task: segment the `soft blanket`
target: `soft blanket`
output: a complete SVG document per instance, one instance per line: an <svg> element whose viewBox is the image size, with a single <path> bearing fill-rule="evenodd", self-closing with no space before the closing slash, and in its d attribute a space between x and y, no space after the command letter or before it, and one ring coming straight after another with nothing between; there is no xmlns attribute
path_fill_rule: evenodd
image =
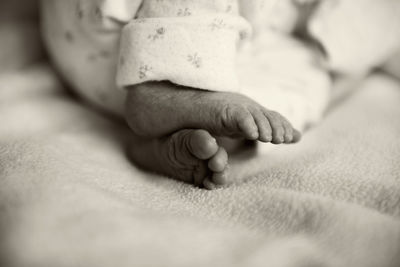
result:
<svg viewBox="0 0 400 267"><path fill-rule="evenodd" d="M305 135L301 143L291 146L264 146L256 156L248 150L231 158L232 170L238 178L235 184L227 188L209 191L163 177L141 171L128 161L124 153L131 134L121 122L91 109L66 93L51 67L45 63L32 65L41 55L40 42L36 27L31 18L35 18L33 0L23 4L19 1L0 1L0 266L14 267L72 267L193 266L261 266L284 267L296 266L369 267L399 267L400 261L400 83L385 74L374 74L363 81L352 95L332 108L323 122ZM388 71L399 78L400 67L398 58L387 64ZM335 90L340 95L346 95L346 90Z"/></svg>
<svg viewBox="0 0 400 267"><path fill-rule="evenodd" d="M256 156L244 152L232 160L234 172L241 178L236 184L227 188L209 191L139 170L127 160L125 149L130 133L121 123L114 119L100 114L67 95L50 67L45 64L37 64L27 68L0 75L0 239L2 266L97 266L286 266L400 267L400 87L397 81L384 74L374 74L361 83L358 90L350 97L333 108L321 124L307 133L298 145L268 147Z"/></svg>

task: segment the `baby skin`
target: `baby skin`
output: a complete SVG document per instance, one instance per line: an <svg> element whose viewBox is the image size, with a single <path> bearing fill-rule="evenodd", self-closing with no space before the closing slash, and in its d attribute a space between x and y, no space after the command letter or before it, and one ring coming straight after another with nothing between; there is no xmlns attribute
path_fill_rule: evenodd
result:
<svg viewBox="0 0 400 267"><path fill-rule="evenodd" d="M218 92L202 90L178 86L167 82L149 82L128 88L125 113L127 122L133 132L132 149L130 149L130 156L133 161L142 168L200 186L224 185L229 183L229 174L228 155L224 147L220 146L214 138L220 136L280 144L288 144L298 142L301 136L300 132L293 128L289 121L277 112L269 110L244 95L227 92Z"/></svg>

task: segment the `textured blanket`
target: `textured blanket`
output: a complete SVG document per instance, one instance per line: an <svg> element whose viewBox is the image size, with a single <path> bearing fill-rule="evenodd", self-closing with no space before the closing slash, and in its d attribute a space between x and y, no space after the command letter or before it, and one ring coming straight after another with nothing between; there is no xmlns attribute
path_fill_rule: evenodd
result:
<svg viewBox="0 0 400 267"><path fill-rule="evenodd" d="M130 133L123 124L113 118L102 115L67 94L51 68L45 64L33 64L41 55L40 40L36 26L33 22L35 1L3 1L0 6L0 266L13 267L106 267L110 266L129 267L243 266L300 267L326 266L333 267L400 267L400 83L384 74L374 74L361 83L351 97L335 105L321 124L306 134L301 143L290 146L263 146L258 155L246 150L232 158L232 170L238 178L235 184L227 188L209 191L139 170L127 158L125 152ZM400 79L400 60L394 58L387 66L388 72Z"/></svg>
<svg viewBox="0 0 400 267"><path fill-rule="evenodd" d="M209 191L153 174L143 172L130 163L125 154L125 149L130 133L122 124L91 109L66 94L53 72L46 64L39 65L0 75L0 241L2 266L99 266L269 266L275 267L299 266L400 267L400 87L398 82L383 74L375 74L365 80L354 94L331 110L323 122L305 135L299 145L268 147L256 155L244 152L232 160L233 170L241 179L231 187Z"/></svg>

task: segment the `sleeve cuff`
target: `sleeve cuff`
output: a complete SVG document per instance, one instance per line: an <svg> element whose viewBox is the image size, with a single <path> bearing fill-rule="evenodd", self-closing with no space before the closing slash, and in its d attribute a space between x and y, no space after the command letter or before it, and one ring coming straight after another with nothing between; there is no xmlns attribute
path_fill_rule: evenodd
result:
<svg viewBox="0 0 400 267"><path fill-rule="evenodd" d="M250 27L244 19L223 14L219 16L203 16L176 18L150 18L134 20L124 27L121 38L119 61L117 75L117 84L122 87L142 83L148 81L158 81L167 80L180 85L202 89L220 91L237 91L239 87L235 67L236 48L239 38L250 31Z"/></svg>

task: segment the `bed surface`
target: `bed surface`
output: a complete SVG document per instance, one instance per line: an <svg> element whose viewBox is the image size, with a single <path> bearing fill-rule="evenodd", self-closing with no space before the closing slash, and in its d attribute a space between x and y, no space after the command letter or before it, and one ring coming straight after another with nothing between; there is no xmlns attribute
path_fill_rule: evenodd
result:
<svg viewBox="0 0 400 267"><path fill-rule="evenodd" d="M305 135L298 145L265 148L257 157L249 158L244 154L233 159L233 168L240 178L235 185L223 189L208 191L156 175L143 172L130 163L125 156L126 143L129 139L129 131L121 125L81 104L66 94L50 67L45 64L37 64L26 69L0 74L0 236L2 259L8 264L3 266L264 266L350 266L371 267L400 266L400 87L397 81L383 74L375 74L366 79L354 94L331 110L324 121Z"/></svg>

